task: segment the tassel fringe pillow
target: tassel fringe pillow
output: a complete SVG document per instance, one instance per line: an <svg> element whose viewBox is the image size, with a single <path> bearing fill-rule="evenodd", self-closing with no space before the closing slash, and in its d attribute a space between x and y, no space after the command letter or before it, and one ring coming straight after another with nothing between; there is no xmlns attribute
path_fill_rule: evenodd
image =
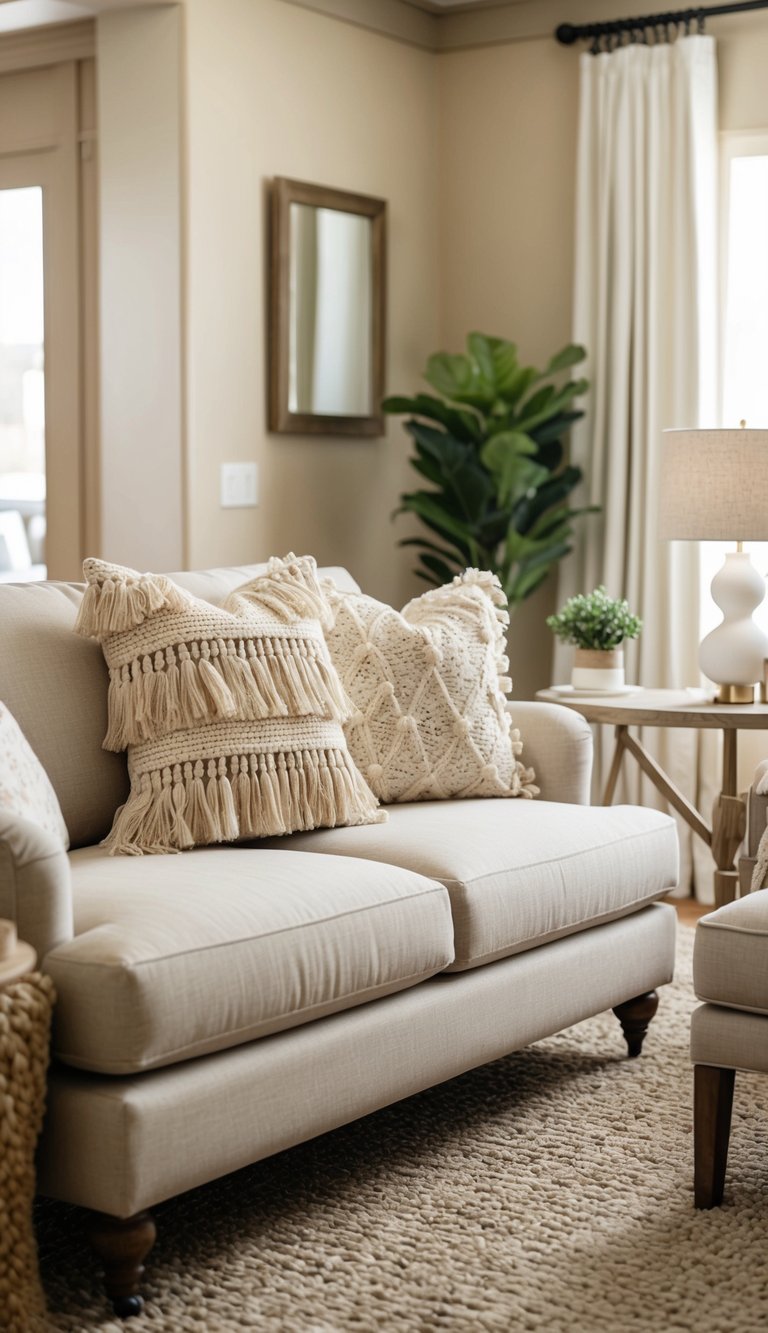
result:
<svg viewBox="0 0 768 1333"><path fill-rule="evenodd" d="M363 594L339 592L329 580L323 584L334 616L334 626L325 633L332 659L356 710L344 727L352 756L375 794L384 802L409 801L455 797L535 796L534 774L517 760L523 746L518 732L512 729L504 695L511 689L504 637L509 621L506 600L496 575L469 569L449 585L428 592L410 602L401 613Z"/></svg>
<svg viewBox="0 0 768 1333"><path fill-rule="evenodd" d="M87 588L74 629L100 640L109 669L109 723L104 748L127 751L131 790L105 843L112 853L158 853L249 837L271 836L320 827L373 822L384 818L349 755L341 725L350 709L324 642L322 623L329 615L313 558L271 559L267 573L231 593L221 608L197 599L165 578L92 559L83 564Z"/></svg>

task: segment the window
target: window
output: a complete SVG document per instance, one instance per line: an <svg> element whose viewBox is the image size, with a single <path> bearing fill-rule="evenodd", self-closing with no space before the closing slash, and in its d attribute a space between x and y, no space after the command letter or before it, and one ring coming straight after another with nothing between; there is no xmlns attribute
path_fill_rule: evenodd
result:
<svg viewBox="0 0 768 1333"><path fill-rule="evenodd" d="M768 215L768 132L724 135L721 168L722 199L721 304L722 314L720 363L722 367L720 424L727 428L737 427L743 419L751 427L768 428L768 247L766 243L766 219ZM704 542L701 546L701 633L706 634L719 623L721 616L710 595L710 584L732 544ZM768 574L768 543L746 543L756 568L764 575ZM755 619L768 634L768 599L756 611Z"/></svg>

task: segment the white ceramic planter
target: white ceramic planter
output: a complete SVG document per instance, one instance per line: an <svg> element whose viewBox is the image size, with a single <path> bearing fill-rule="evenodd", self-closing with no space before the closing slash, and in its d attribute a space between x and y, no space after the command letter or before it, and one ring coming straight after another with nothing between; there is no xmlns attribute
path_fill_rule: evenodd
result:
<svg viewBox="0 0 768 1333"><path fill-rule="evenodd" d="M575 648L571 682L575 690L601 692L623 689L625 685L624 653L622 647L611 650L592 650Z"/></svg>

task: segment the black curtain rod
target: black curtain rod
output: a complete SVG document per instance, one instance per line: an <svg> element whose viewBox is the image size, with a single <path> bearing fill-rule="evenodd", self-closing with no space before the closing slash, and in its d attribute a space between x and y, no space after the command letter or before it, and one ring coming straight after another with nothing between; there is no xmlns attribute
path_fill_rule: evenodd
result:
<svg viewBox="0 0 768 1333"><path fill-rule="evenodd" d="M735 2L705 7L695 7L674 11L667 11L636 18L629 18L575 26L567 23L558 26L555 35L559 43L570 46L583 39L593 39L642 32L648 29L663 28L667 26L697 23L702 30L704 22L710 17L719 16L768 8L768 0L739 0Z"/></svg>

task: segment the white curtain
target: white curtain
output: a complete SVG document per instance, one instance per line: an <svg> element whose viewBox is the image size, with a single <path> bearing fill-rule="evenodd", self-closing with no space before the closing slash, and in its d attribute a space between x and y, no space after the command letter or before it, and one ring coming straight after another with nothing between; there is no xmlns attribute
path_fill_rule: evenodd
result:
<svg viewBox="0 0 768 1333"><path fill-rule="evenodd" d="M715 40L699 34L660 45L633 44L610 53L581 56L574 311L574 338L589 350L587 415L572 434L572 457L585 471L582 500L601 506L601 515L581 520L579 545L560 571L559 601L604 582L611 594L625 596L645 623L640 641L628 649L628 679L649 687L684 687L699 684L698 548L692 543L665 543L657 537L659 468L663 428L715 424L717 94ZM676 784L708 817L717 772L711 737L702 745L703 732L646 730L643 739ZM682 893L694 883L702 898L712 897L712 859L681 821ZM661 804L653 789L625 756L622 799ZM606 727L598 749L597 784L604 776L612 739ZM568 680L571 661L558 649L555 680Z"/></svg>

